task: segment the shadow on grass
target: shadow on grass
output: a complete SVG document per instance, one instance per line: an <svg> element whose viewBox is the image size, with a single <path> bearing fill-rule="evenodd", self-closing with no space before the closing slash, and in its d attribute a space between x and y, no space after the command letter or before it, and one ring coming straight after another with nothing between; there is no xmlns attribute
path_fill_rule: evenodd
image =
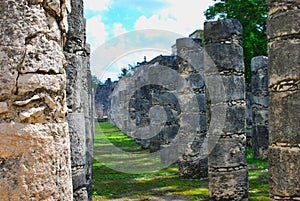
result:
<svg viewBox="0 0 300 201"><path fill-rule="evenodd" d="M132 199L141 200L148 200L153 197L179 196L183 200L208 200L208 180L192 180L180 178L178 175L178 169L176 163L167 168L149 173L141 174L128 174L111 169L101 164L100 161L94 160L93 167L93 187L94 201L99 200L117 199L126 200ZM147 163L143 159L143 154L148 153L148 150L144 150L131 139L122 133L115 131L119 130L106 122L102 122L96 127L101 128L102 134L100 134L96 129L95 140L96 154L110 155L109 150L106 150L107 146L103 140L103 134L113 145L122 149L127 152L141 155L139 163ZM252 159L251 153L251 149L247 149L247 156L249 171L249 200L257 200L264 201L269 200L268 171L267 160ZM122 163L122 160L113 163ZM165 200L174 200L174 197Z"/></svg>

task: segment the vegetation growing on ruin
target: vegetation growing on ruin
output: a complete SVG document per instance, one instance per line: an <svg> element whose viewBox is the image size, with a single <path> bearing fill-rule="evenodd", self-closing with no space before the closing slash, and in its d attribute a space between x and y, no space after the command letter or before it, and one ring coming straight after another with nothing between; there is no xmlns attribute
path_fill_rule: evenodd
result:
<svg viewBox="0 0 300 201"><path fill-rule="evenodd" d="M94 159L93 168L93 201L115 199L128 200L132 199L141 200L148 200L152 198L159 199L168 199L197 200L207 200L208 196L208 180L196 180L179 178L178 173L177 165L174 164L167 168L150 173L140 174L127 174L113 170L103 165L98 160ZM268 171L267 173L268 167L267 160L252 159L251 153L251 149L247 149L247 155L249 174L249 200L256 200L265 201L269 200ZM111 143L127 152L138 154L146 154L149 150L144 150L131 139L118 130L119 129L106 122L96 123L95 144L95 150L105 150L100 148L106 145L103 139L103 134ZM97 154L106 154L97 152Z"/></svg>

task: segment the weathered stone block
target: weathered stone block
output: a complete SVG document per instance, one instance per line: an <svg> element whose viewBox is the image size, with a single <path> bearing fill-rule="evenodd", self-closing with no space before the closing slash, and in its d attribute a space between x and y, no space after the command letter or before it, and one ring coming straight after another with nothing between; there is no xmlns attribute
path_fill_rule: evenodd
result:
<svg viewBox="0 0 300 201"><path fill-rule="evenodd" d="M239 100L244 100L245 98L245 94L239 92L242 90L244 92L245 88L244 76L227 76L213 75L209 75L205 77L205 81L208 87L208 94L210 101L214 104L227 102L231 102L231 104L236 104L238 99ZM219 80L221 83L216 84Z"/></svg>
<svg viewBox="0 0 300 201"><path fill-rule="evenodd" d="M300 11L299 9L297 10L291 10L291 11L278 14L268 19L268 27L267 29L268 39L273 39L277 37L283 37L292 34L296 34L300 32L300 23L298 19L300 18Z"/></svg>
<svg viewBox="0 0 300 201"><path fill-rule="evenodd" d="M228 19L224 20L215 22L206 22L204 25L204 37L205 43L218 43L222 41L229 41L232 39L237 38L235 39L239 40L241 39L242 31L242 26L240 22L238 20L234 19Z"/></svg>
<svg viewBox="0 0 300 201"><path fill-rule="evenodd" d="M52 75L36 74L24 74L19 76L17 85L18 91L18 95L23 95L27 93L33 92L39 89L40 90L44 90L52 92L63 92L65 88L66 84L66 78L65 74Z"/></svg>
<svg viewBox="0 0 300 201"><path fill-rule="evenodd" d="M268 0L266 1L269 7L269 17L271 17L276 14L285 12L289 10L297 10L295 9L299 8L300 1L298 0L287 0L289 1L283 0Z"/></svg>
<svg viewBox="0 0 300 201"><path fill-rule="evenodd" d="M300 195L300 190L299 186L300 182L300 168L299 170L300 164L300 147L283 147L272 145L269 149L269 181L270 189L272 189L271 193L270 198L274 198L276 196L290 197L289 201L293 199L292 198Z"/></svg>
<svg viewBox="0 0 300 201"><path fill-rule="evenodd" d="M220 73L225 72L231 74L238 73L242 73L243 71L244 65L244 61L240 59L243 57L243 49L240 45L236 44L229 44L211 43L213 44L208 44L205 46L205 50L207 54L214 63L215 67L219 70ZM209 73L209 70L205 72Z"/></svg>
<svg viewBox="0 0 300 201"><path fill-rule="evenodd" d="M183 178L191 179L207 178L208 176L208 166L207 161L208 163L208 158L200 159L199 157L195 156L190 156L186 155L179 159L178 166L179 176Z"/></svg>
<svg viewBox="0 0 300 201"><path fill-rule="evenodd" d="M235 106L227 107L226 110L226 116L225 123L223 128L223 132L227 134L228 133L245 133L245 121L246 109L244 105L233 105ZM212 110L213 111L214 111L213 107Z"/></svg>
<svg viewBox="0 0 300 201"><path fill-rule="evenodd" d="M79 166L72 168L72 180L73 188L74 192L81 188L87 184L86 179L86 168L83 166Z"/></svg>
<svg viewBox="0 0 300 201"><path fill-rule="evenodd" d="M253 121L255 125L264 125L264 126L268 125L268 112L267 108L262 109L260 108L254 108L253 111Z"/></svg>
<svg viewBox="0 0 300 201"><path fill-rule="evenodd" d="M23 74L28 73L40 72L52 74L50 73L60 74L64 73L63 67L64 67L66 61L61 47L57 42L52 40L48 40L45 35L42 34L30 40L30 41L26 46L26 51L24 61L22 66L19 72Z"/></svg>
<svg viewBox="0 0 300 201"><path fill-rule="evenodd" d="M73 201L81 201L88 200L88 197L87 188L83 187L84 188L79 188L81 189L77 190L73 193L74 197Z"/></svg>
<svg viewBox="0 0 300 201"><path fill-rule="evenodd" d="M25 47L25 41L29 40L38 33L47 33L53 40L57 41L61 41L61 31L54 16L45 11L41 4L29 5L26 0L21 0L19 1L11 1L5 4L6 9L4 9L3 15L1 15L2 20L10 19L9 24L10 25L1 27L1 38L0 43L5 45L9 44L16 47ZM65 1L61 8L65 8ZM61 21L65 17L61 16ZM10 12L12 10L15 12Z"/></svg>
<svg viewBox="0 0 300 201"><path fill-rule="evenodd" d="M13 123L1 123L0 138L0 178L0 197L10 200L31 200L34 195L34 200L72 200L72 195L70 157L70 146L68 130L68 125L65 123L57 124L21 124Z"/></svg>
<svg viewBox="0 0 300 201"><path fill-rule="evenodd" d="M85 125L82 123L85 121L83 113L70 113L68 116L69 129L71 144L71 149L72 167L80 166L84 166L86 163L86 138L85 133L86 135Z"/></svg>
<svg viewBox="0 0 300 201"><path fill-rule="evenodd" d="M269 130L267 125L256 125L256 126L251 129L253 129L252 136L252 157L255 158L267 158L268 156L269 135Z"/></svg>
<svg viewBox="0 0 300 201"><path fill-rule="evenodd" d="M248 195L247 182L248 172L247 174L247 169L241 169L239 170L235 170L228 172L227 171L223 172L210 172L209 177L209 188L215 190L209 192L209 197L213 200L231 201L233 200L240 201L244 201L248 200L247 195Z"/></svg>
<svg viewBox="0 0 300 201"><path fill-rule="evenodd" d="M240 135L221 136L214 148L212 152L210 153L209 158L210 167L218 168L223 167L221 168L239 167L240 165L244 166L247 164L245 156L246 156L246 138L245 133L241 135Z"/></svg>
<svg viewBox="0 0 300 201"><path fill-rule="evenodd" d="M270 133L272 133L269 138L270 145L277 142L285 142L295 144L300 144L299 129L300 131L299 116L300 106L299 101L300 97L300 93L288 92L283 93L270 93L269 99L269 103L273 110L269 110L269 125Z"/></svg>
<svg viewBox="0 0 300 201"><path fill-rule="evenodd" d="M277 40L269 43L269 59L268 63L269 81L270 91L285 91L289 89L297 89L297 83L300 79L300 58L299 54L300 44L300 39L293 39L289 40ZM298 90L299 88L299 82L298 84Z"/></svg>
<svg viewBox="0 0 300 201"><path fill-rule="evenodd" d="M268 108L269 102L268 92L261 92L257 93L258 94L252 96L252 104L253 108L266 108L264 109Z"/></svg>

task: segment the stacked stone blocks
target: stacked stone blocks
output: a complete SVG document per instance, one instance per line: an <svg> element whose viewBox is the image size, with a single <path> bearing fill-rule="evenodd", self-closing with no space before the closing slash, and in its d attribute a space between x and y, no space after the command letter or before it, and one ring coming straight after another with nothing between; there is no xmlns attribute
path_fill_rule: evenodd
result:
<svg viewBox="0 0 300 201"><path fill-rule="evenodd" d="M0 2L1 12L1 46L0 55L1 59L0 74L0 151L0 198L8 200L72 200L71 160L70 153L70 141L67 124L65 118L67 113L65 88L66 84L66 74L64 69L66 62L63 52L63 47L66 41L67 23L67 16L70 11L70 1L36 1L20 0L18 1L4 1Z"/></svg>
<svg viewBox="0 0 300 201"><path fill-rule="evenodd" d="M300 14L300 0L291 1L273 0L268 0L267 3L269 7L267 30L269 54L268 70L269 74L269 159L269 172L270 200L300 200L300 134L299 114L300 108L299 102L300 98L300 59L299 55L300 43L300 24L299 20Z"/></svg>
<svg viewBox="0 0 300 201"><path fill-rule="evenodd" d="M219 93L218 89L211 89L207 95L208 119L209 121L214 112L223 112L219 108L223 106L225 109L225 124L219 128L214 125L210 124L208 130L208 139L218 139L208 158L209 192L209 197L213 200L247 200L248 188L247 173L246 150L245 115L245 88L243 55L243 51L241 44L242 26L237 20L231 19L221 21L205 23L204 28L205 51L210 59L213 61L214 65L205 65L205 77L207 87L219 78L222 80L225 94ZM209 128L214 126L214 129Z"/></svg>

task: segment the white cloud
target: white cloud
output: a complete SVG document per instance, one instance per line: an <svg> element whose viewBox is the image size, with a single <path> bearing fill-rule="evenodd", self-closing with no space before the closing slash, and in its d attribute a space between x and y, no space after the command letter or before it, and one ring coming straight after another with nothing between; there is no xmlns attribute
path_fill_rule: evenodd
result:
<svg viewBox="0 0 300 201"><path fill-rule="evenodd" d="M84 0L84 3L85 9L96 11L101 11L108 10L110 5L111 5L112 1L113 0Z"/></svg>
<svg viewBox="0 0 300 201"><path fill-rule="evenodd" d="M195 30L201 28L199 29L203 29L203 24L205 21L205 17L203 13L208 7L208 5L212 5L215 3L210 0L188 0L182 1L166 0L169 5L167 8L161 10L157 13L148 18L144 16L139 17L135 23L135 30L144 29L160 29L167 30L187 36Z"/></svg>
<svg viewBox="0 0 300 201"><path fill-rule="evenodd" d="M121 74L121 70L123 67L128 68L130 64L132 66L136 66L137 62L143 62L144 60L144 56L146 56L146 60L149 61L161 54L170 54L170 52L165 51L146 50L142 50L138 51L135 51L127 53L119 57L108 66L104 69L102 69L101 74L96 74L103 83L107 78L111 78L113 81L118 80L118 76ZM100 72L99 70L98 73Z"/></svg>
<svg viewBox="0 0 300 201"><path fill-rule="evenodd" d="M113 30L112 31L114 36L117 36L125 33L128 32L123 26L121 23L114 23L113 26Z"/></svg>
<svg viewBox="0 0 300 201"><path fill-rule="evenodd" d="M108 33L106 32L106 28L105 24L101 21L101 17L100 16L96 16L87 20L87 39L88 41L91 45L91 49L93 50L105 42L108 36Z"/></svg>

